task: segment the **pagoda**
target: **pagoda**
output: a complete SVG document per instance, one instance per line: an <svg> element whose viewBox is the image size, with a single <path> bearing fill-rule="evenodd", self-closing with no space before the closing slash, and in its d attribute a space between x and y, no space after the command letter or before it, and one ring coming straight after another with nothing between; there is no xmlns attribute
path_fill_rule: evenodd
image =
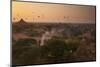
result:
<svg viewBox="0 0 100 67"><path fill-rule="evenodd" d="M26 22L22 19L21 18L19 22L18 20L18 24L26 24Z"/></svg>

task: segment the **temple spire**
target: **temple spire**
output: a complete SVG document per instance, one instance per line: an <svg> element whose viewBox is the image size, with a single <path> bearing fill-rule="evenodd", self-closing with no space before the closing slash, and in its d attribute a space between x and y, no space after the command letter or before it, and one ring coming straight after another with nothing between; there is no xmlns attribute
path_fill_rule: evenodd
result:
<svg viewBox="0 0 100 67"><path fill-rule="evenodd" d="M19 22L26 22L21 18Z"/></svg>

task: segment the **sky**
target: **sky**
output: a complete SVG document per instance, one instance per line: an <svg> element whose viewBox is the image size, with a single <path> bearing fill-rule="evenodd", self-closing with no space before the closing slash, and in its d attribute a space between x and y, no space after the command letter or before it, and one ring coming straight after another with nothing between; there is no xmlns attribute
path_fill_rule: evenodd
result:
<svg viewBox="0 0 100 67"><path fill-rule="evenodd" d="M40 22L40 23L44 22L48 23L49 22L53 23L55 22L70 23L68 22L72 23L70 22L75 23L95 23L95 19L96 21L95 16L96 18L95 14L96 10L95 6L85 6L75 5L71 5L65 4L67 5L63 4L56 4L40 3L28 2L24 2L12 1L12 21L15 22L20 21L20 19L22 19L26 21L27 22L33 23Z"/></svg>

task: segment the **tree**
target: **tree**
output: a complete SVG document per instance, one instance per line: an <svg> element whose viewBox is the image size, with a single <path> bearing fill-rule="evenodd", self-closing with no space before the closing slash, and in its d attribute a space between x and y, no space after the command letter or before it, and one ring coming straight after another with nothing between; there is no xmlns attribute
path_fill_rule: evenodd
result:
<svg viewBox="0 0 100 67"><path fill-rule="evenodd" d="M65 59L70 59L73 54L77 49L79 44L79 41L75 41L71 40L67 42L64 41L66 40L60 39L50 39L52 40L48 40L46 44L43 46L42 47L42 53L44 56L44 57L48 59L49 62L51 59L52 63L54 61L55 62L68 61Z"/></svg>
<svg viewBox="0 0 100 67"><path fill-rule="evenodd" d="M46 44L44 45L42 49L43 49L44 52L46 57L56 59L61 59L62 58L64 53L64 49L66 48L66 44L64 40L56 39L50 39L52 40L48 40Z"/></svg>

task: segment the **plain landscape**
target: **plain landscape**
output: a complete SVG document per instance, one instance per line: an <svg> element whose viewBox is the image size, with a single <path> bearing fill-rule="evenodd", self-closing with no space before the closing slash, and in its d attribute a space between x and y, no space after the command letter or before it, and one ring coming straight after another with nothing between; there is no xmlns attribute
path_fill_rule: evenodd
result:
<svg viewBox="0 0 100 67"><path fill-rule="evenodd" d="M12 48L12 53L13 57L12 61L14 65L20 65L37 64L43 64L56 63L69 62L86 61L92 61L96 60L96 36L95 32L96 32L95 28L95 24L85 23L26 23L22 18L19 22L15 23L12 24L13 28L12 33L12 43L13 41Z"/></svg>

